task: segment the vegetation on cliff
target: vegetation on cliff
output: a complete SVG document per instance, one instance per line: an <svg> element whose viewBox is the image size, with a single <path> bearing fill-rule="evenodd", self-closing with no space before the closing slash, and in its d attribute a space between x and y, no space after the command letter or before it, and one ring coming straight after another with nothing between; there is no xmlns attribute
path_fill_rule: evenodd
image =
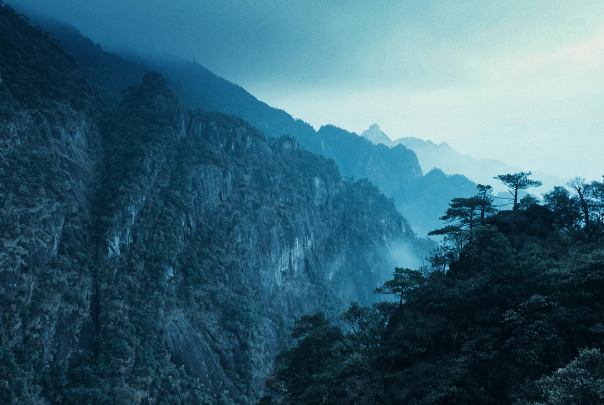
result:
<svg viewBox="0 0 604 405"><path fill-rule="evenodd" d="M320 309L331 315L339 313L350 298L369 305L374 299L370 291L384 281L394 263L389 248L402 242L421 257L430 244L416 239L405 219L396 210L393 203L367 180L344 180L333 161L311 154L292 137L268 138L235 116L186 109L157 72L144 75L142 82L126 87L116 103L106 97L106 105L73 60L47 35L27 24L26 19L4 5L0 10L1 47L0 88L5 115L0 121L0 306L0 403L131 404L211 404L252 403L258 396L276 353L288 340L287 329L295 317ZM111 81L106 92L112 94L121 81Z"/></svg>
<svg viewBox="0 0 604 405"><path fill-rule="evenodd" d="M471 235L445 272L440 268L417 271L398 269L394 278L377 291L398 294L405 302L401 305L386 302L369 307L361 307L355 303L341 315L342 325L330 323L320 313L300 318L292 332L298 343L281 353L272 377L265 382L267 395L260 403L307 404L325 403L336 404L540 404L545 403L600 404L604 398L602 389L604 356L601 351L604 340L604 268L603 241L593 218L604 202L597 192L604 183L583 184L585 194L590 196L590 210L581 217L579 196L569 196L569 192L559 187L546 195L546 206L533 205L527 208L501 212L485 219L468 231Z"/></svg>
<svg viewBox="0 0 604 405"><path fill-rule="evenodd" d="M364 138L334 126L327 125L316 131L308 124L262 102L239 86L219 77L196 62L169 58L133 62L103 51L100 47L81 35L75 28L39 19L39 23L48 29L74 57L89 77L93 86L109 106L118 105L120 98L120 91L133 82L138 83L149 69L160 71L169 86L189 108L220 112L238 116L272 139L287 135L292 136L308 151L335 161L344 177L354 179L368 179L388 197L394 198L397 209L402 213L419 235L425 235L438 225L438 217L452 198L457 196L468 197L474 192L475 184L462 175L447 175L440 168L423 173L415 153L401 144L392 149L383 145L374 145Z"/></svg>
<svg viewBox="0 0 604 405"><path fill-rule="evenodd" d="M0 3L0 116L4 121L11 116L15 105L31 108L43 107L67 102L80 111L98 102L96 94L90 91L90 87L84 75L78 68L74 59L62 50L60 46L38 27L31 27L26 16L17 13L8 5L4 6Z"/></svg>

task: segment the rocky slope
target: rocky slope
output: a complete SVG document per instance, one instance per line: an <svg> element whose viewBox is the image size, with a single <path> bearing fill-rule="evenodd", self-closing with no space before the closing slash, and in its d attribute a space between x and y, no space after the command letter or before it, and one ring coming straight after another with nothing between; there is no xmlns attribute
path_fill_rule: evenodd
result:
<svg viewBox="0 0 604 405"><path fill-rule="evenodd" d="M186 109L157 73L146 74L142 83L128 87L116 110L103 109L100 99L74 62L61 48L6 5L0 9L1 118L0 123L0 306L0 402L68 404L252 403L259 394L275 353L287 343L287 331L295 317L320 309L335 315L351 300L371 302L373 289L389 277L393 267L408 265L393 255L403 247L422 258L430 246L418 240L392 203L367 181L344 181L334 163L303 150L293 137L270 139L235 116Z"/></svg>

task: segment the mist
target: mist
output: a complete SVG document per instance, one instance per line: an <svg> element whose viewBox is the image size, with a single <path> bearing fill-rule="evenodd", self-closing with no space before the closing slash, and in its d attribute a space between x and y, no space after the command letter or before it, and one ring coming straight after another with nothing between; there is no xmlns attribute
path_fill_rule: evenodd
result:
<svg viewBox="0 0 604 405"><path fill-rule="evenodd" d="M394 139L407 136L448 143L462 154L497 159L526 170L541 171L565 178L580 176L598 180L602 174L600 155L604 148L602 133L604 100L604 4L596 1L537 1L533 2L515 1L487 4L476 0L396 3L388 1L366 2L297 2L213 0L143 1L14 0L10 2L19 12L43 14L68 22L109 51L147 55L168 53L197 61L220 76L240 85L262 100L318 127L329 123L359 134L375 122Z"/></svg>
<svg viewBox="0 0 604 405"><path fill-rule="evenodd" d="M398 243L393 243L390 247L390 254L394 262L394 267L404 268L408 268L416 270L420 269L425 263L425 258L420 258L417 253L414 247L410 243L406 242L400 242Z"/></svg>

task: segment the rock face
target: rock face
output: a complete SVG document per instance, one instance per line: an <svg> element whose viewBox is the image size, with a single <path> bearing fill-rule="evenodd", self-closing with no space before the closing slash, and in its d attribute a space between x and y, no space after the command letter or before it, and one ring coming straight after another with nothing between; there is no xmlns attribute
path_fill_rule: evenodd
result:
<svg viewBox="0 0 604 405"><path fill-rule="evenodd" d="M370 303L373 289L389 277L394 266L406 266L390 254L402 245L423 254L404 218L394 208L394 204L367 181L344 181L334 163L303 150L293 138L270 139L235 116L188 110L166 86L159 74L149 73L140 85L129 86L117 111L102 111L96 94L82 78L73 62L51 41L7 7L0 7L1 30L19 35L0 35L1 106L0 137L0 307L0 403L105 403L109 404L210 403L252 403L259 395L276 351L288 343L288 328L296 317L319 310L335 316L350 300ZM63 97L29 85L57 79L71 92ZM30 90L39 92L35 102L19 91L17 71L24 72ZM67 77L46 78L47 72L66 72ZM30 70L17 65L27 59ZM14 49L20 49L19 57L11 58Z"/></svg>
<svg viewBox="0 0 604 405"><path fill-rule="evenodd" d="M170 360L178 367L183 366L188 374L203 381L203 386L212 396L217 396L227 391L236 396L242 395L233 385L225 374L221 366L216 360L211 350L205 342L199 336L195 330L188 322L184 321L179 322L175 320L172 324L168 326L166 333L166 344L171 356Z"/></svg>
<svg viewBox="0 0 604 405"><path fill-rule="evenodd" d="M0 131L2 142L2 172L4 176L0 179L0 214L1 226L0 251L0 290L9 308L15 305L16 311L5 312L7 324L15 328L6 338L9 345L29 345L32 337L40 338L40 357L45 361L65 359L75 342L77 330L76 324L86 318L85 314L77 312L78 306L63 300L62 293L68 286L85 289L79 299L87 300L86 295L90 295L90 275L75 269L74 257L67 258L61 251L78 238L84 250L91 248L89 229L92 223L91 199L100 178L96 170L97 156L88 143L99 137L98 128L83 114L63 104L54 109L20 111ZM28 316L19 316L26 307L33 312ZM57 288L48 289L50 283Z"/></svg>
<svg viewBox="0 0 604 405"><path fill-rule="evenodd" d="M371 141L374 145L383 144L387 146L393 146L392 140L383 132L381 130L378 124L372 124L368 129L362 132L361 136Z"/></svg>
<svg viewBox="0 0 604 405"><path fill-rule="evenodd" d="M132 308L140 298L125 299L114 287L114 278L122 278L133 295L148 296L152 291L171 304L146 303L143 307L162 318L161 324L172 321L165 332L168 352L176 366L181 365L214 396L225 388L234 398L254 397L260 389L276 349L283 346L287 327L293 318L321 309L335 314L351 299L367 303L372 300L371 291L389 277L394 262L388 251L398 243L413 243L413 234L391 203L367 182L349 183L343 181L333 163L302 150L293 138L285 138L269 141L259 132L236 118L218 114L186 111L167 96L153 90L156 83L146 78L145 83L128 94L118 114L120 120L112 131L114 138L105 146L115 156L124 155L122 173L137 173L117 180L110 166L105 177L121 192L106 201L109 217L105 240L107 256L105 264L106 290L101 288L101 317L116 318L115 313L103 310L105 303L113 299ZM163 129L140 149L140 155L132 156L132 128L126 124L148 106L161 106L152 113L156 126ZM113 322L122 328L130 317ZM114 337L112 327L106 327L107 339ZM128 169L131 163L141 170ZM134 346L126 339L124 346Z"/></svg>

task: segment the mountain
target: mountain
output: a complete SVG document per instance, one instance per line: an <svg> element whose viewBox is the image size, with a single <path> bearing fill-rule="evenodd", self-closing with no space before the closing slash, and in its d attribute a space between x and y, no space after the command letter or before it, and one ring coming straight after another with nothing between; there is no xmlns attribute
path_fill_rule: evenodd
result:
<svg viewBox="0 0 604 405"><path fill-rule="evenodd" d="M440 219L452 198L460 196L471 196L475 191L475 184L461 176L434 175L425 176L419 164L416 154L403 145L396 148L389 148L367 142L356 134L330 125L323 126L317 131L303 121L294 119L284 111L273 108L258 100L243 89L213 74L196 63L172 58L152 61L151 66L170 77L174 84L174 90L191 106L195 108L209 107L218 111L239 116L269 136L281 136L286 134L294 137L306 150L331 159L338 165L344 177L360 179L366 178L374 184L387 196L394 199L397 208L405 217L418 235L425 236L430 231L441 226Z"/></svg>
<svg viewBox="0 0 604 405"><path fill-rule="evenodd" d="M450 201L456 197L468 197L475 194L477 185L461 175L447 175L438 168L424 174L415 153L401 144L391 148L381 144L375 145L358 135L333 126L323 126L317 134L321 140L321 154L333 159L340 165L343 175L358 178L368 178L386 195L394 199L397 207L409 221L416 232L420 235L425 235L429 232L440 227L442 223L439 219L447 209Z"/></svg>
<svg viewBox="0 0 604 405"><path fill-rule="evenodd" d="M142 74L143 66L100 51L90 42L83 39L74 56L8 6L0 6L0 322L0 403L41 404L251 404L258 398L277 351L289 344L288 328L304 313L320 310L333 317L352 300L367 304L375 301L373 290L387 279L395 265L415 267L434 245L416 237L393 203L368 181L344 179L334 162L303 149L294 137L270 138L238 117L213 111L190 110L170 88L178 85L156 72Z"/></svg>
<svg viewBox="0 0 604 405"><path fill-rule="evenodd" d="M367 139L375 145L382 144L390 147L394 146L394 142L383 132L381 130L378 124L372 124L369 128L362 133L361 136Z"/></svg>
<svg viewBox="0 0 604 405"><path fill-rule="evenodd" d="M496 193L507 192L505 186L493 178L499 174L516 173L528 170L506 164L498 160L490 159L477 159L467 155L462 155L446 143L436 144L428 140L424 140L413 137L404 137L393 141L381 130L377 124L373 124L360 135L376 145L381 144L391 147L403 145L414 152L417 156L423 171L429 171L435 168L440 169L449 174L461 174L476 183L492 185ZM533 171L533 178L544 182L541 187L528 191L538 196L551 190L556 186L564 185L569 180L538 171Z"/></svg>
<svg viewBox="0 0 604 405"><path fill-rule="evenodd" d="M260 101L239 86L219 77L197 63L174 57L136 58L128 56L132 61L103 51L101 47L81 35L75 28L37 16L34 21L52 34L77 61L90 80L91 84L103 98L107 107L114 108L120 97L121 89L133 82L139 82L147 71L154 70L163 73L168 85L188 107L220 112L238 116L270 137L293 136L305 150L333 159L344 177L359 179L366 178L379 187L386 196L394 199L397 209L402 212L417 235L426 235L430 231L441 226L439 219L446 210L451 199L455 197L474 195L475 183L460 176L438 175L425 176L414 152L401 145L393 150L367 142L356 134L328 125L316 131L309 124L293 118L284 111L272 107Z"/></svg>
<svg viewBox="0 0 604 405"><path fill-rule="evenodd" d="M403 145L392 149L367 142L356 134L327 124L316 131L308 124L293 118L284 111L273 108L258 100L243 89L215 75L195 62L172 58L154 59L149 65L167 75L174 83L174 89L191 108L209 108L218 111L239 116L269 136L290 135L297 139L305 149L333 160L339 166L343 176L357 179L366 178L376 185L385 195L394 199L396 206L410 223L417 235L424 236L441 225L439 218L443 215L451 199L456 197L474 195L476 185L462 176L424 176L415 153Z"/></svg>

